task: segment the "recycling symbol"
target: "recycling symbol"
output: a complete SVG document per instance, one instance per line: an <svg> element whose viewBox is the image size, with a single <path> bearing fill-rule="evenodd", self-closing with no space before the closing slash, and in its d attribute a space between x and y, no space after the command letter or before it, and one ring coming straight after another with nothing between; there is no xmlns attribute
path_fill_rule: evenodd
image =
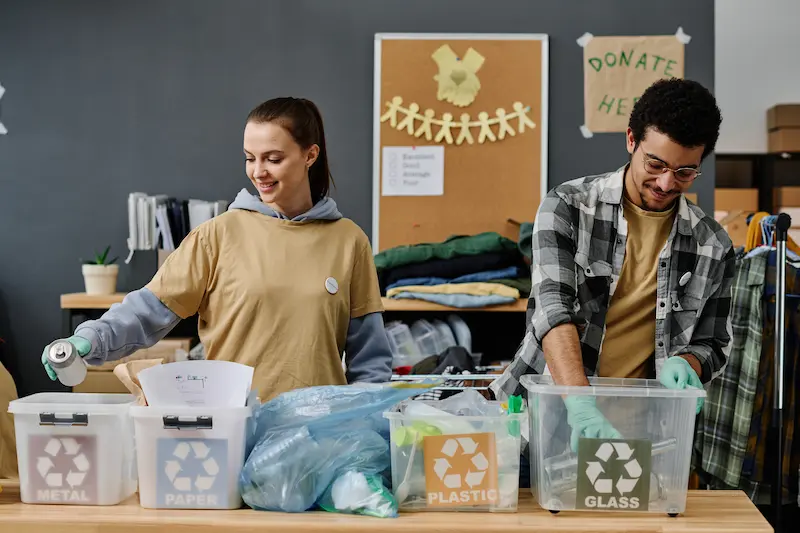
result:
<svg viewBox="0 0 800 533"><path fill-rule="evenodd" d="M633 492L643 473L642 467L634 456L634 450L625 442L603 442L593 456L600 461L587 460L586 465L586 474L597 494L612 494L616 490L620 497ZM609 468L609 461L615 456L614 461L623 462L621 473L616 480L604 476Z"/></svg>
<svg viewBox="0 0 800 533"><path fill-rule="evenodd" d="M176 490L185 492L192 491L193 487L201 492L211 489L220 470L217 462L213 457L209 457L210 449L203 441L183 441L176 444L174 450L165 465L165 473ZM184 463L191 454L193 460L201 461L202 472L195 477L181 476Z"/></svg>
<svg viewBox="0 0 800 533"><path fill-rule="evenodd" d="M441 449L441 452L445 457L435 459L434 472L444 486L450 489L458 489L465 485L473 488L481 485L489 467L489 462L483 451L477 451L478 445L471 437L463 437L447 439ZM469 465L466 472L456 473L449 473L453 467L449 459L453 458L460 449L463 455L469 457Z"/></svg>
<svg viewBox="0 0 800 533"><path fill-rule="evenodd" d="M81 450L82 445L75 438L65 437L60 438L52 437L47 442L43 450L43 454L36 459L36 469L49 489L68 488L75 489L82 486L91 466L89 459ZM60 468L56 468L56 463L60 464Z"/></svg>

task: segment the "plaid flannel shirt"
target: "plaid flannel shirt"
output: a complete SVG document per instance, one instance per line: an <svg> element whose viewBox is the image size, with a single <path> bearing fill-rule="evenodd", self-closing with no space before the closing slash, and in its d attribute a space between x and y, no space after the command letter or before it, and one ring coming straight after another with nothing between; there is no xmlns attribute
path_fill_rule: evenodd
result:
<svg viewBox="0 0 800 533"><path fill-rule="evenodd" d="M733 335L732 350L723 374L708 387L708 394L703 411L696 427L695 449L700 455L700 468L722 482L726 488L738 488L750 433L751 423L759 376L759 365L762 355L762 332L765 324L762 315L762 297L764 289L769 249L765 249L761 252L737 261L736 275L732 289L732 327Z"/></svg>
<svg viewBox="0 0 800 533"><path fill-rule="evenodd" d="M621 205L625 167L614 172L577 179L556 187L542 200L535 221L532 239L532 292L529 300L528 327L522 343L512 363L491 387L497 397L503 399L510 395L524 393L519 379L526 374L544 372L546 363L540 342L550 330L562 324L573 323L578 327L585 370L588 376L597 375L598 363L605 331L606 312L620 276L626 249L627 226ZM683 354L694 354L702 368L701 379L706 383L721 373L729 353L732 333L730 317L732 281L735 273L735 258L729 236L719 224L682 195L679 199L674 223L666 244L659 256L656 303L655 366L657 377L668 357Z"/></svg>

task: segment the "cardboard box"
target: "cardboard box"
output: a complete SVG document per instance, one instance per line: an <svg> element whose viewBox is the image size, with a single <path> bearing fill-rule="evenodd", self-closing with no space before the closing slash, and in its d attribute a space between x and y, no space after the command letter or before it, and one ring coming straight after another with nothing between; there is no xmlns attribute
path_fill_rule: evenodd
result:
<svg viewBox="0 0 800 533"><path fill-rule="evenodd" d="M774 106L767 111L767 131L783 128L800 128L800 104L781 104Z"/></svg>
<svg viewBox="0 0 800 533"><path fill-rule="evenodd" d="M743 211L756 212L758 209L758 189L751 188L743 189L734 188L730 189L724 188L717 188L715 191L715 210L732 212L735 211Z"/></svg>
<svg viewBox="0 0 800 533"><path fill-rule="evenodd" d="M777 206L794 207L800 207L800 187L776 187L773 192L773 205Z"/></svg>
<svg viewBox="0 0 800 533"><path fill-rule="evenodd" d="M768 151L772 153L781 152L800 152L800 104L781 104L772 107L767 112Z"/></svg>
<svg viewBox="0 0 800 533"><path fill-rule="evenodd" d="M793 152L800 152L800 127L795 128L783 128L768 132L768 150L770 153Z"/></svg>
<svg viewBox="0 0 800 533"><path fill-rule="evenodd" d="M78 393L130 393L124 385L113 373L113 371L102 371L88 372L85 380L80 384L72 388L73 392Z"/></svg>
<svg viewBox="0 0 800 533"><path fill-rule="evenodd" d="M175 337L163 339L150 348L138 350L134 354L116 361L110 361L98 366L87 366L91 372L103 372L113 370L117 365L131 361L146 359L163 359L165 364L176 360L176 351L181 350L188 354L191 349L193 340L192 338Z"/></svg>

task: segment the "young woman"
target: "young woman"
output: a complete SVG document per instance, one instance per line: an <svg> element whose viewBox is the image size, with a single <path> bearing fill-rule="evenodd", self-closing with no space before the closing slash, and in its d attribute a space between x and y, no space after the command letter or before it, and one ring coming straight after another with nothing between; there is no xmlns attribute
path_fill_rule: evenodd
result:
<svg viewBox="0 0 800 533"><path fill-rule="evenodd" d="M245 172L258 193L256 197L242 189L227 212L194 229L168 258L148 285L127 295L122 303L114 306L98 320L83 322L69 339L89 364L122 358L163 338L180 320L198 313L199 335L209 359L234 361L255 367L253 387L264 402L285 391L310 386L389 381L391 374L391 354L384 331L379 286L368 239L355 223L343 217L328 194L331 181L321 114L315 105L306 99L276 98L259 105L248 116L244 132ZM43 356L42 361L52 380L56 375ZM341 367L344 351L347 372Z"/></svg>

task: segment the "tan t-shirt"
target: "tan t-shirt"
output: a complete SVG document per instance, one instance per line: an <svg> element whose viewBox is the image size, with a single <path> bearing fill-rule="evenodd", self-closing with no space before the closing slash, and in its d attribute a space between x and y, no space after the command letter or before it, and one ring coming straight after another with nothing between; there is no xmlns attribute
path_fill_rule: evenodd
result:
<svg viewBox="0 0 800 533"><path fill-rule="evenodd" d="M235 209L219 216L193 230L169 257L147 287L168 307L182 318L199 314L199 335L209 359L234 361L255 367L253 388L258 390L262 402L293 389L310 386L347 384L341 361L350 319L383 310L375 266L367 237L351 220L297 222L274 218L255 212Z"/></svg>
<svg viewBox="0 0 800 533"><path fill-rule="evenodd" d="M662 213L642 210L623 196L623 209L628 228L625 256L620 277L606 316L606 333L602 344L598 372L601 377L636 378L648 378L655 349L656 303L658 259L673 226L675 207Z"/></svg>

